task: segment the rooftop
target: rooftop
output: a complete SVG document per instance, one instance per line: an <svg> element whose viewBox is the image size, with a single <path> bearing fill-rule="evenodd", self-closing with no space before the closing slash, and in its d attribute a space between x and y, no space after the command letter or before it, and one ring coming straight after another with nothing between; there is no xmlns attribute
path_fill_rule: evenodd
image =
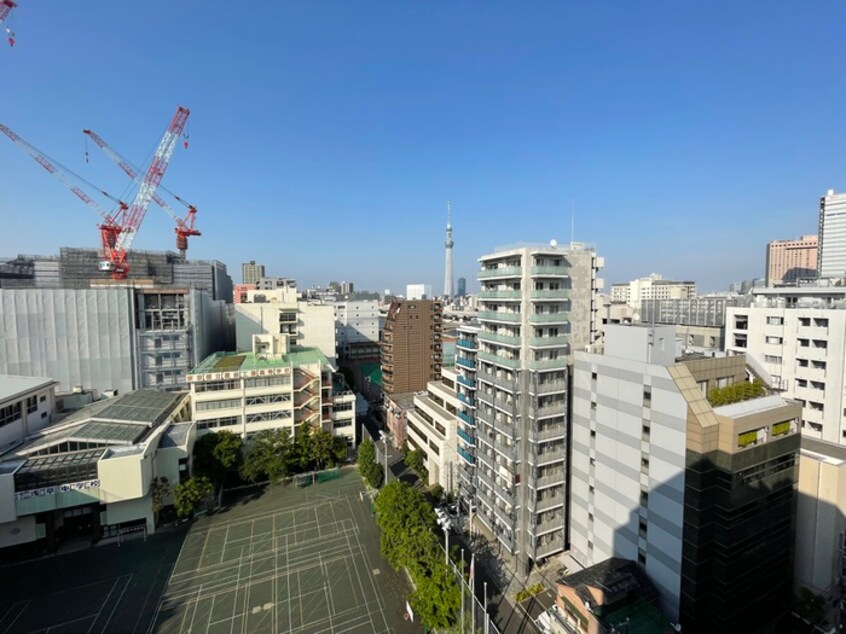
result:
<svg viewBox="0 0 846 634"><path fill-rule="evenodd" d="M830 464L841 464L846 462L846 446L802 436L801 439L801 453L824 461Z"/></svg>
<svg viewBox="0 0 846 634"><path fill-rule="evenodd" d="M318 363L331 367L329 360L318 348L292 347L290 351L283 355L256 354L252 352L217 352L207 357L188 373L193 374L233 371L247 371L263 369L305 365Z"/></svg>
<svg viewBox="0 0 846 634"><path fill-rule="evenodd" d="M59 384L52 379L46 378L9 375L0 375L0 402L13 399L35 390L54 385Z"/></svg>
<svg viewBox="0 0 846 634"><path fill-rule="evenodd" d="M718 415L733 418L741 417L782 407L786 401L780 396L774 394L726 405L720 406L714 408L714 413Z"/></svg>

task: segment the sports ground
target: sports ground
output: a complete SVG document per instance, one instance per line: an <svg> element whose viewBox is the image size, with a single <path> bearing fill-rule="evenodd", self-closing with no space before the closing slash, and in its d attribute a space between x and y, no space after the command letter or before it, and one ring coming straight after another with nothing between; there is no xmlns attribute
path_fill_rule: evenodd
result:
<svg viewBox="0 0 846 634"><path fill-rule="evenodd" d="M303 488L288 486L246 493L221 512L198 519L186 530L157 534L145 540L109 545L0 569L0 632L92 632L163 633L190 632L233 633L274 632L347 634L422 631L405 619L405 596L411 590L404 577L394 572L378 554L378 533L359 476L352 470L339 479Z"/></svg>

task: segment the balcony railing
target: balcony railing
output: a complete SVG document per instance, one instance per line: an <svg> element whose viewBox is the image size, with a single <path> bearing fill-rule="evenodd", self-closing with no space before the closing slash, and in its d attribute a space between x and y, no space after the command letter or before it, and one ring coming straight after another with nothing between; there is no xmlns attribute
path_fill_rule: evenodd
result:
<svg viewBox="0 0 846 634"><path fill-rule="evenodd" d="M481 311L477 313L477 317L479 320L513 322L520 322L522 318L521 313L509 313L501 311Z"/></svg>
<svg viewBox="0 0 846 634"><path fill-rule="evenodd" d="M509 379L501 378L485 372L479 372L478 377L479 379L506 389L514 393L519 393L520 382L514 379L515 378Z"/></svg>
<svg viewBox="0 0 846 634"><path fill-rule="evenodd" d="M564 324L569 323L569 312L559 312L557 313L551 313L531 314L529 317L529 322L533 324L542 323L560 323Z"/></svg>
<svg viewBox="0 0 846 634"><path fill-rule="evenodd" d="M475 446L475 438L471 435L460 429L457 429L457 435L463 440L469 444Z"/></svg>
<svg viewBox="0 0 846 634"><path fill-rule="evenodd" d="M520 336L485 332L479 332L477 336L480 341L485 341L509 345L520 346L521 344L521 340Z"/></svg>
<svg viewBox="0 0 846 634"><path fill-rule="evenodd" d="M531 462L536 465L540 465L564 460L566 456L565 451L562 447L561 449L559 449L543 452L544 453L539 452L532 456Z"/></svg>
<svg viewBox="0 0 846 634"><path fill-rule="evenodd" d="M536 550L536 556L539 558L551 555L561 551L564 549L564 544L563 535L545 543L538 543Z"/></svg>
<svg viewBox="0 0 846 634"><path fill-rule="evenodd" d="M458 400L467 405L475 408L475 399L469 397L459 392L457 395Z"/></svg>
<svg viewBox="0 0 846 634"><path fill-rule="evenodd" d="M562 358L538 360L529 361L528 365L531 370L544 370L557 369L562 370L567 366L566 358Z"/></svg>
<svg viewBox="0 0 846 634"><path fill-rule="evenodd" d="M534 266L529 269L530 276L561 277L569 277L569 267L557 266Z"/></svg>
<svg viewBox="0 0 846 634"><path fill-rule="evenodd" d="M521 299L523 293L519 290L481 290L478 296L482 299Z"/></svg>
<svg viewBox="0 0 846 634"><path fill-rule="evenodd" d="M556 495L550 496L544 499L538 499L535 505L535 512L541 512L564 505L564 498L563 494Z"/></svg>
<svg viewBox="0 0 846 634"><path fill-rule="evenodd" d="M559 517L553 518L539 523L531 527L531 532L538 536L555 531L563 531L564 525L564 520L563 515Z"/></svg>
<svg viewBox="0 0 846 634"><path fill-rule="evenodd" d="M476 385L474 381L462 376L458 376L457 381L462 385L470 389L476 389Z"/></svg>
<svg viewBox="0 0 846 634"><path fill-rule="evenodd" d="M531 299L546 300L568 300L570 297L570 289L558 289L554 290L531 290L530 295Z"/></svg>
<svg viewBox="0 0 846 634"><path fill-rule="evenodd" d="M487 279L499 277L507 277L522 276L522 268L518 266L513 266L509 267L502 267L490 269L483 269L478 272L478 279Z"/></svg>
<svg viewBox="0 0 846 634"><path fill-rule="evenodd" d="M457 414L460 419L469 425L475 426L475 421L473 417L462 411L458 411Z"/></svg>
<svg viewBox="0 0 846 634"><path fill-rule="evenodd" d="M564 380L559 380L557 381L550 381L542 383L530 384L530 391L535 394L545 394L566 391L567 387L567 382Z"/></svg>
<svg viewBox="0 0 846 634"><path fill-rule="evenodd" d="M532 347L545 347L566 346L569 341L569 337L565 335L557 335L559 336L536 337L529 338L529 345Z"/></svg>
<svg viewBox="0 0 846 634"><path fill-rule="evenodd" d="M513 369L518 369L520 366L520 359L510 359L486 352L479 351L478 356L479 359ZM564 361L562 358L561 362L563 365Z"/></svg>
<svg viewBox="0 0 846 634"><path fill-rule="evenodd" d="M467 450L460 447L458 447L457 450L458 455L465 460L468 464L475 464L475 458L470 451Z"/></svg>
<svg viewBox="0 0 846 634"><path fill-rule="evenodd" d="M461 366L467 368L471 370L475 370L476 368L475 362L469 359L462 357L456 357L456 363Z"/></svg>
<svg viewBox="0 0 846 634"><path fill-rule="evenodd" d="M476 350L477 346L475 341L464 339L457 339L456 343L457 347L472 350Z"/></svg>
<svg viewBox="0 0 846 634"><path fill-rule="evenodd" d="M556 425L554 427L535 432L534 439L540 441L548 441L558 439L564 439L566 435L566 427L563 425Z"/></svg>
<svg viewBox="0 0 846 634"><path fill-rule="evenodd" d="M565 478L564 473L562 472L557 474L544 476L529 481L530 486L538 490L554 486L559 486L563 485Z"/></svg>
<svg viewBox="0 0 846 634"><path fill-rule="evenodd" d="M545 405L531 412L532 417L535 418L564 414L566 411L566 402L562 401Z"/></svg>

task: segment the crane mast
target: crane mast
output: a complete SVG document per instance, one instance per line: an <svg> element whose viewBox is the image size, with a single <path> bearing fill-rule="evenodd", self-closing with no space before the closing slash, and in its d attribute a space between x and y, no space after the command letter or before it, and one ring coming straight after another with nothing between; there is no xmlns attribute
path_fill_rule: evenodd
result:
<svg viewBox="0 0 846 634"><path fill-rule="evenodd" d="M163 210L167 213L176 224L174 230L177 236L177 248L183 261L185 260L189 236L200 236L201 232L195 228L196 208L174 194L172 194L177 200L189 208L185 218L179 218L177 214L157 193L153 193L152 200ZM137 178L139 170L135 167L102 139L98 134L89 129L84 129L83 133L89 137L117 166L133 180Z"/></svg>
<svg viewBox="0 0 846 634"><path fill-rule="evenodd" d="M99 265L100 270L112 272L112 279L119 280L126 279L129 269L127 254L140 227L153 196L168 166L170 159L190 113L189 109L179 106L159 144L151 163L145 174L135 199L125 215L125 221L121 226L116 238L112 240L112 235L101 230L101 237L103 249L103 258Z"/></svg>
<svg viewBox="0 0 846 634"><path fill-rule="evenodd" d="M2 23L7 17L11 10L17 6L17 4L11 0L0 0L0 23Z"/></svg>

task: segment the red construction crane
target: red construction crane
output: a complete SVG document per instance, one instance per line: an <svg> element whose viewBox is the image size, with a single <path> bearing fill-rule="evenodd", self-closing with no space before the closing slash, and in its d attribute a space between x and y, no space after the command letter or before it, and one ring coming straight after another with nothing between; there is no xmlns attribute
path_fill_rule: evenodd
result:
<svg viewBox="0 0 846 634"><path fill-rule="evenodd" d="M0 131L10 138L14 143L63 184L74 194L98 213L105 220L99 227L101 235L108 234L113 236L115 241L128 209L126 204L102 190L97 190L102 194L118 204L118 208L110 214L103 209L100 205L78 186L71 182L66 174L70 174L79 180L88 183L86 181L50 159L38 149L25 141L7 126L0 124Z"/></svg>
<svg viewBox="0 0 846 634"><path fill-rule="evenodd" d="M125 215L125 220L121 225L117 236L101 227L101 237L104 258L99 264L100 270L112 272L112 279L119 280L126 279L129 269L127 254L145 216L150 203L168 166L170 159L190 113L189 109L179 106L160 142L142 181L135 199Z"/></svg>
<svg viewBox="0 0 846 634"><path fill-rule="evenodd" d="M200 236L201 232L195 228L196 212L196 207L188 203L162 186L160 187L188 208L185 218L179 218L176 212L157 194L153 194L152 200L169 215L176 224L174 230L177 236L176 244L182 260L185 260L189 236ZM89 129L84 129L83 133L93 140L96 145L101 148L108 157L132 179L136 179L140 170L135 167L110 146L96 133Z"/></svg>
<svg viewBox="0 0 846 634"><path fill-rule="evenodd" d="M12 9L18 5L12 0L0 0L0 25L4 22L10 13ZM7 26L5 30L7 34L7 39L10 46L15 46L15 33Z"/></svg>

